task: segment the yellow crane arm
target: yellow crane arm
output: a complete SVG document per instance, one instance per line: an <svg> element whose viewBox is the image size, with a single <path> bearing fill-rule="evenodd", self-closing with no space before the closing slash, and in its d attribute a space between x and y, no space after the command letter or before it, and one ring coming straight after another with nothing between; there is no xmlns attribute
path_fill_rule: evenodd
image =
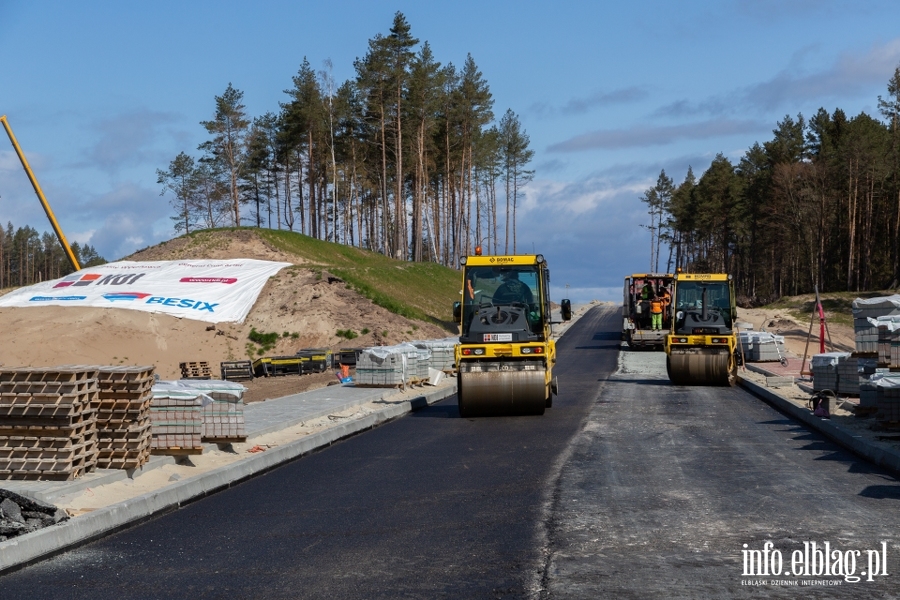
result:
<svg viewBox="0 0 900 600"><path fill-rule="evenodd" d="M5 115L2 115L0 119L15 150L53 228L59 241L71 264L76 271L80 270L81 268L56 219L24 154L19 146Z"/></svg>

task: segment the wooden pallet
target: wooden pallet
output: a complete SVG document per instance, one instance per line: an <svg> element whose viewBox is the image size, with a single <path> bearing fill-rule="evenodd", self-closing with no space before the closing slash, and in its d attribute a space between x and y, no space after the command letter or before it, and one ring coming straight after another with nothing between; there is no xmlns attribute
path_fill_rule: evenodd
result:
<svg viewBox="0 0 900 600"><path fill-rule="evenodd" d="M68 471L58 471L0 470L0 480L39 481L66 481L73 480L95 469L95 465L89 465L91 466L74 468Z"/></svg>
<svg viewBox="0 0 900 600"><path fill-rule="evenodd" d="M203 436L202 438L204 442L215 443L219 444L232 443L241 443L246 442L248 436L223 437Z"/></svg>
<svg viewBox="0 0 900 600"><path fill-rule="evenodd" d="M71 446L67 448L47 448L38 446L6 447L0 447L0 461L14 460L16 459L27 460L31 459L36 460L71 461L77 458L92 454L96 450L95 446L95 442L83 442L80 444Z"/></svg>
<svg viewBox="0 0 900 600"><path fill-rule="evenodd" d="M44 397L56 395L68 395L79 394L98 390L97 379L86 379L78 381L6 381L0 382L0 395L11 394L24 394Z"/></svg>
<svg viewBox="0 0 900 600"><path fill-rule="evenodd" d="M99 374L98 378L101 381L110 383L115 382L127 382L140 381L154 378L155 367L151 366L98 366Z"/></svg>
<svg viewBox="0 0 900 600"><path fill-rule="evenodd" d="M0 435L10 435L3 432L10 428L15 429L24 427L45 429L50 428L67 429L71 429L83 424L91 423L96 425L96 411L92 409L87 409L72 413L45 417L38 417L26 415L3 417L0 421Z"/></svg>
<svg viewBox="0 0 900 600"><path fill-rule="evenodd" d="M97 379L98 375L96 368L80 365L69 366L40 368L34 367L6 368L0 367L0 382L78 382L93 379Z"/></svg>
<svg viewBox="0 0 900 600"><path fill-rule="evenodd" d="M151 448L151 455L200 455L203 451L202 447L189 448L173 447L167 447L163 448Z"/></svg>
<svg viewBox="0 0 900 600"><path fill-rule="evenodd" d="M178 364L181 372L182 378L211 378L212 373L209 363L205 361L200 361L196 362L183 362Z"/></svg>

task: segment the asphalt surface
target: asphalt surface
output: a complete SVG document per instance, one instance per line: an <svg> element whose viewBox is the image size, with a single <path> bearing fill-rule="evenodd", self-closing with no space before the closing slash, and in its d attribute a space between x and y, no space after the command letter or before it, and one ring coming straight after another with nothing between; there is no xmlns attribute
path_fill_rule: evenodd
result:
<svg viewBox="0 0 900 600"><path fill-rule="evenodd" d="M562 394L543 417L459 419L455 397L409 415L142 524L0 577L0 598L350 598L513 598L537 596L544 580L549 539L545 525L559 473L600 389L597 384L615 369L618 344L602 331L615 331L619 324L615 311L595 309L581 318L558 343L561 363L558 373Z"/></svg>
<svg viewBox="0 0 900 600"><path fill-rule="evenodd" d="M895 598L900 597L900 483L894 476L853 456L740 388L673 387L665 375L665 355L651 352L621 352L621 371L602 384L602 393L561 472L548 522L548 558L541 596L553 598ZM841 570L850 572L850 551L861 551L854 572L868 571L868 550L885 550L888 576L880 575L854 583L840 576L814 576L810 559L805 558L804 541L842 551ZM775 562L766 574L746 576L743 550L764 550L766 542L772 542L769 557L782 556L781 575L774 575ZM793 552L798 551L800 575L794 575ZM801 567L810 564L809 576Z"/></svg>
<svg viewBox="0 0 900 600"><path fill-rule="evenodd" d="M42 598L680 598L811 597L900 598L895 572L900 562L900 481L850 454L740 388L673 387L665 376L664 355L656 352L620 352L618 313L613 307L598 307L581 318L559 342L561 395L543 417L460 419L453 397L132 528L0 577L0 598ZM804 543L841 550L841 565L849 568L851 552L860 551L853 570L863 581L802 572ZM763 551L782 556L781 572L746 571L744 550ZM868 582L868 550L883 551L887 566ZM801 574L792 573L794 552L799 552Z"/></svg>

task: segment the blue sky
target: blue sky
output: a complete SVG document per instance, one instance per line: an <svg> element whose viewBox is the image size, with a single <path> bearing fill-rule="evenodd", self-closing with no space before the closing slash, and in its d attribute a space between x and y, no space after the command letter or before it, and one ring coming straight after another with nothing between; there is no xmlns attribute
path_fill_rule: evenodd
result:
<svg viewBox="0 0 900 600"><path fill-rule="evenodd" d="M353 77L352 60L365 54L368 38L388 31L395 11L404 12L416 37L430 42L437 61L461 65L470 52L492 88L497 119L510 107L518 114L535 150L536 179L528 186L519 214L519 252L537 251L548 257L556 291L568 285L572 300L618 300L623 275L649 267L649 235L640 225L648 220L639 198L663 169L679 184L690 165L699 177L719 151L735 161L755 142L768 140L776 123L787 114L810 116L820 107L878 116L877 100L900 61L900 4L891 1L793 0L721 0L717 2L536 2L528 1L384 2L377 0L314 2L69 2L0 0L0 114L6 114L68 238L93 245L109 261L173 236L169 198L160 196L155 173L182 151L194 154L206 135L199 122L213 117L214 99L231 83L243 92L248 112L254 117L276 109L305 55L316 70L331 58L337 82ZM0 138L0 222L51 229L6 138Z"/></svg>

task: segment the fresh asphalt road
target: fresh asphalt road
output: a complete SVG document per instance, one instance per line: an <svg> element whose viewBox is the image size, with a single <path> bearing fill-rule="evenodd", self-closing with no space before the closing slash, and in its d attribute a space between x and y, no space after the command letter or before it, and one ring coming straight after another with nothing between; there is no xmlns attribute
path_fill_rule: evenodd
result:
<svg viewBox="0 0 900 600"><path fill-rule="evenodd" d="M604 387L560 474L549 519L549 558L543 594L552 598L832 598L899 598L900 589L900 483L895 477L858 459L739 388L678 387L667 380L663 353L622 351L619 372L599 384ZM852 570L853 551L862 551L855 567L856 577L868 569L868 550L886 550L888 575L853 583L842 577L813 576L811 554L806 577L804 541L842 551L841 568L846 573ZM745 576L743 550L764 550L766 542L772 542L768 575ZM778 550L782 558L781 575L774 575L772 559ZM791 562L799 550L797 567Z"/></svg>
<svg viewBox="0 0 900 600"><path fill-rule="evenodd" d="M426 408L145 523L0 577L0 599L78 598L122 600L128 598L512 598L533 596L541 583L546 562L544 518L561 465L598 392L597 383L615 370L618 343L599 331L615 331L619 321L613 310L592 310L573 325L559 343L561 395L543 417L460 419L454 398Z"/></svg>
<svg viewBox="0 0 900 600"><path fill-rule="evenodd" d="M543 417L460 420L454 397L148 522L0 578L0 599L13 598L429 598L642 598L819 597L900 598L899 572L900 484L897 479L848 454L740 389L671 386L666 377L662 353L619 351L617 310L599 306L580 319L559 342L561 396ZM807 541L841 550L845 567L853 550L862 552L854 570L867 570L866 551L886 547L888 575L852 584L839 577L744 575L741 550L762 550L767 541L782 555L782 571L792 568L791 555ZM824 583L840 586L799 587L800 583Z"/></svg>

